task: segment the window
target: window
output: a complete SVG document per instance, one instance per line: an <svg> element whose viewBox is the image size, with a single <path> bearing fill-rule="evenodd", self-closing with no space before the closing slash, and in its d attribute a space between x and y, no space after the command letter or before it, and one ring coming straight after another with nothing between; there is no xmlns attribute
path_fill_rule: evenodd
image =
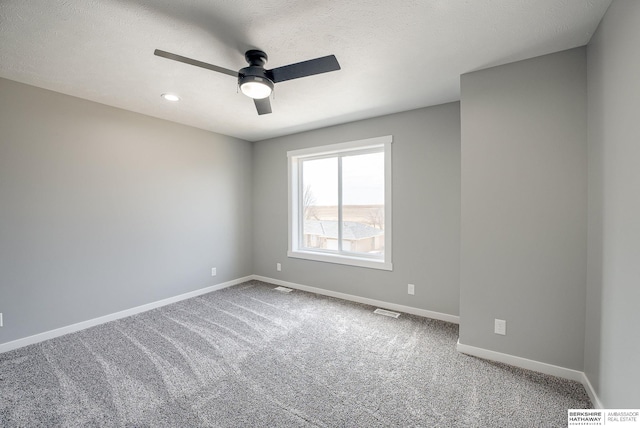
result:
<svg viewBox="0 0 640 428"><path fill-rule="evenodd" d="M288 152L289 172L289 257L388 270L392 270L391 257L391 149L392 135Z"/></svg>

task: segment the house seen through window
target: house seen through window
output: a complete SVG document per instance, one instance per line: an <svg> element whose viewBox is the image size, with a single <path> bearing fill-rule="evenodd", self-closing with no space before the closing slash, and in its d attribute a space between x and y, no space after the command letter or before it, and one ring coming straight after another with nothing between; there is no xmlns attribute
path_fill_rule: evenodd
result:
<svg viewBox="0 0 640 428"><path fill-rule="evenodd" d="M390 234L391 152L391 136L388 136L289 152L290 194L290 233L289 256L321 261L391 270Z"/></svg>

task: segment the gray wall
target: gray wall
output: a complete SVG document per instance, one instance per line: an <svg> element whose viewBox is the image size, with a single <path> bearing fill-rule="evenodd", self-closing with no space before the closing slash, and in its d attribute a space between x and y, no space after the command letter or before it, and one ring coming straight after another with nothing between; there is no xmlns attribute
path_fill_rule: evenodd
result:
<svg viewBox="0 0 640 428"><path fill-rule="evenodd" d="M637 50L640 42L640 2L615 0L610 7L588 47L588 86L589 106L588 110L589 170L589 247L585 359L585 371L605 408L640 408L640 342L637 338L640 325L640 83L640 57Z"/></svg>
<svg viewBox="0 0 640 428"><path fill-rule="evenodd" d="M4 327L0 329L0 343L6 342L144 304L251 274L251 143L113 108L0 78L0 293L0 312L4 313ZM217 267L218 275L211 278L211 267Z"/></svg>
<svg viewBox="0 0 640 428"><path fill-rule="evenodd" d="M458 315L459 285L460 156L460 132L459 103L452 103L258 142L254 144L254 274L320 288L453 315ZM393 268L392 272L296 259L287 257L287 151L380 136L393 134L392 154L393 218ZM416 284L415 297L407 294L407 283ZM282 272L276 272L276 262L282 263Z"/></svg>
<svg viewBox="0 0 640 428"><path fill-rule="evenodd" d="M584 48L571 50L466 74L461 77L462 179L460 324L460 343L578 370L583 368L586 265L587 148L586 141L586 57ZM493 331L495 318L507 320L507 336L496 335Z"/></svg>

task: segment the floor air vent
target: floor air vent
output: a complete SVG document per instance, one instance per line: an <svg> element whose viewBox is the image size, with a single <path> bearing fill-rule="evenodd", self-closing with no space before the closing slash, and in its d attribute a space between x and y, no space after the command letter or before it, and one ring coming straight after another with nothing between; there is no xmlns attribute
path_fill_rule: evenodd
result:
<svg viewBox="0 0 640 428"><path fill-rule="evenodd" d="M274 288L274 290L286 293L288 293L292 291L292 289L280 286Z"/></svg>
<svg viewBox="0 0 640 428"><path fill-rule="evenodd" d="M374 311L375 314L383 315L389 317L398 318L400 315L400 313L379 308Z"/></svg>

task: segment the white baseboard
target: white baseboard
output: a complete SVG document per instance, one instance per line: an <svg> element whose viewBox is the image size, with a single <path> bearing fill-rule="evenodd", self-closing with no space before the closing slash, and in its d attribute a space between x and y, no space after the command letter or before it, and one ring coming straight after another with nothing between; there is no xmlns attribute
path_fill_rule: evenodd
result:
<svg viewBox="0 0 640 428"><path fill-rule="evenodd" d="M593 404L594 408L599 409L605 409L606 407L602 404L586 374L587 373L583 373L582 383Z"/></svg>
<svg viewBox="0 0 640 428"><path fill-rule="evenodd" d="M579 371L515 356L472 346L463 344L458 339L457 348L458 352L481 358L499 362L526 369L554 376L572 380L582 382L584 373Z"/></svg>
<svg viewBox="0 0 640 428"><path fill-rule="evenodd" d="M248 276L223 283L207 287L190 292L132 308L74 324L41 333L1 344L0 345L0 353L37 343L57 337L89 328L98 325L151 310L160 307L184 300L202 295L214 291L219 290L251 280L252 276Z"/></svg>
<svg viewBox="0 0 640 428"><path fill-rule="evenodd" d="M603 408L602 404L597 395L588 378L584 372L541 362L498 352L463 344L458 340L457 347L457 351L469 355L489 360L503 363L522 368L582 383L594 407L598 409Z"/></svg>
<svg viewBox="0 0 640 428"><path fill-rule="evenodd" d="M407 313L420 316L449 322L459 324L459 316L452 315L406 306L348 294L285 281L257 275L252 275L252 279L300 290L327 296L369 305L391 310Z"/></svg>

